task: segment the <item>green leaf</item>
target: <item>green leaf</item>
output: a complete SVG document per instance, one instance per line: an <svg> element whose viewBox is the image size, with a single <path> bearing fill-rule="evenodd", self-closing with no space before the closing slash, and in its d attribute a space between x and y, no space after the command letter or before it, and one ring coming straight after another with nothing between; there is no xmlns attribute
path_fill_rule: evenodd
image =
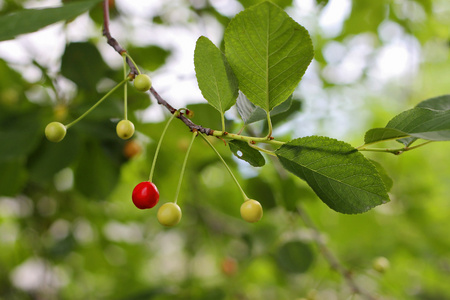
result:
<svg viewBox="0 0 450 300"><path fill-rule="evenodd" d="M294 91L311 61L313 57L313 46L307 30L292 19L279 7L269 2L263 2L240 13L231 21L225 32L225 50L227 58L239 82L239 88L248 98L254 104L268 112L278 105L284 102Z"/></svg>
<svg viewBox="0 0 450 300"><path fill-rule="evenodd" d="M257 4L266 1L264 0L239 0L240 3L246 8L250 7ZM292 5L293 0L271 0L273 3L283 8L287 7Z"/></svg>
<svg viewBox="0 0 450 300"><path fill-rule="evenodd" d="M314 253L309 245L301 241L289 241L281 246L278 250L275 257L278 267L282 270L288 273L303 273L307 271L313 263L314 259Z"/></svg>
<svg viewBox="0 0 450 300"><path fill-rule="evenodd" d="M236 103L236 107L239 114L243 120L245 124L248 124L262 120L266 120L267 116L266 112L261 108L256 106L248 100L248 98L240 91ZM273 109L270 113L271 117L272 116L282 113L286 111L291 107L292 101L292 96L291 96L280 105Z"/></svg>
<svg viewBox="0 0 450 300"><path fill-rule="evenodd" d="M378 205L388 202L389 198L384 184L374 165L352 146L344 142L325 137L310 136L293 140L282 146L275 152L279 158L284 168L306 181L324 203L337 212L352 214L364 212Z"/></svg>
<svg viewBox="0 0 450 300"><path fill-rule="evenodd" d="M203 36L197 40L194 57L195 70L199 87L205 99L222 114L234 105L238 94L238 85L237 80L223 53L207 38Z"/></svg>
<svg viewBox="0 0 450 300"><path fill-rule="evenodd" d="M247 162L254 167L261 167L265 165L265 160L261 153L257 150L249 146L247 142L237 140L233 140L228 143L233 154L240 159L241 159Z"/></svg>
<svg viewBox="0 0 450 300"><path fill-rule="evenodd" d="M410 135L400 130L399 130L391 128L373 128L366 132L366 133L364 138L365 144L375 143L376 142L389 140L402 138L407 137Z"/></svg>
<svg viewBox="0 0 450 300"><path fill-rule="evenodd" d="M397 139L406 146L410 145L419 138L427 140L440 141L446 141L450 140L450 94L438 97L432 98L421 102L414 108L401 113L388 122L385 128L375 128L366 132L365 139L366 144L393 139Z"/></svg>
<svg viewBox="0 0 450 300"><path fill-rule="evenodd" d="M293 98L291 102L292 102L288 110L276 114L271 117L271 119L273 127L274 127L279 124L285 123L286 122L290 120L288 119L294 118L297 113L301 111L302 107L302 103L301 100ZM264 124L264 125L267 131L268 125L269 124L265 123ZM277 106L272 112L277 110ZM279 107L280 107L284 106L283 105L282 103Z"/></svg>
<svg viewBox="0 0 450 300"><path fill-rule="evenodd" d="M80 43L72 43L66 46L65 52L62 57L61 70L62 75L71 80L81 88L93 90L95 89L97 84L104 75L108 69L99 51L92 43L84 42ZM95 102L95 99L91 100Z"/></svg>
<svg viewBox="0 0 450 300"><path fill-rule="evenodd" d="M406 111L398 115L385 126L388 128L393 128L407 133L415 138L421 138L426 140L439 141L446 141L450 140L450 110L442 111L431 110L426 108L416 107L416 108Z"/></svg>
<svg viewBox="0 0 450 300"><path fill-rule="evenodd" d="M393 185L393 181L387 173L386 171L381 164L376 161L370 159L370 161L376 168L378 172L386 187L386 190L389 191L392 189Z"/></svg>
<svg viewBox="0 0 450 300"><path fill-rule="evenodd" d="M425 108L437 111L446 111L450 110L450 95L442 95L444 96L440 96L428 99L421 102L415 107L418 107ZM418 138L412 137L408 138L406 138L398 140L399 142L405 144L403 145L408 146L412 144ZM395 121L391 121L391 126L395 126Z"/></svg>
<svg viewBox="0 0 450 300"><path fill-rule="evenodd" d="M102 0L91 0L89 1L83 1L71 3L60 7L41 9L27 9L3 16L0 17L0 41L6 41L4 40L14 39L17 35L34 32L44 27L57 22L65 20L70 20L87 11L93 7L97 3Z"/></svg>
<svg viewBox="0 0 450 300"><path fill-rule="evenodd" d="M426 108L431 110L440 111L449 111L450 109L450 95L443 95L437 97L431 98L423 101L419 103L416 107Z"/></svg>

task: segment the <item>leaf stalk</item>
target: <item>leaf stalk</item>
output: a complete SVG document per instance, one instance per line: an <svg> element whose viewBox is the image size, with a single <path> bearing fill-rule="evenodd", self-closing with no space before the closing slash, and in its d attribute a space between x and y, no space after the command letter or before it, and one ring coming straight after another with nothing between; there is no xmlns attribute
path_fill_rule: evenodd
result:
<svg viewBox="0 0 450 300"><path fill-rule="evenodd" d="M248 145L253 148L261 152L265 153L269 155L277 157L275 156L277 155L273 153L273 152L263 148L259 147L255 145L250 142L249 141Z"/></svg>
<svg viewBox="0 0 450 300"><path fill-rule="evenodd" d="M268 129L268 136L267 134L266 139L270 140L272 135L273 128L270 114L270 111L267 111L267 115Z"/></svg>
<svg viewBox="0 0 450 300"><path fill-rule="evenodd" d="M356 147L357 150L365 148L370 145L376 144L381 142L385 142L392 141L404 138L407 138L411 136L409 135L407 135L407 136L391 138L389 139L385 139L372 142L363 144L363 145Z"/></svg>
<svg viewBox="0 0 450 300"><path fill-rule="evenodd" d="M407 151L409 151L426 145L434 141L428 141L423 143L422 143L412 147L406 147L394 149L373 148L368 148L364 147L360 148L355 148L359 151L381 152L385 152L394 154L395 155L399 155Z"/></svg>

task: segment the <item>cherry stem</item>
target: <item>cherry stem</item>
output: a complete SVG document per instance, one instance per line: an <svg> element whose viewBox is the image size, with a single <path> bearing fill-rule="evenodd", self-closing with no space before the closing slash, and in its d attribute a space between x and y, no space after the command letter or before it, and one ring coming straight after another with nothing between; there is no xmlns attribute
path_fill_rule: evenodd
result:
<svg viewBox="0 0 450 300"><path fill-rule="evenodd" d="M82 119L92 111L99 105L109 96L117 89L122 85L128 81L128 78L125 78L124 80L119 83L114 87L106 94L99 100L98 100L96 104L95 104L83 114L75 120L65 126L67 129L71 127L81 120Z"/></svg>
<svg viewBox="0 0 450 300"><path fill-rule="evenodd" d="M127 84L125 84L124 89L124 119L126 120L128 119L127 108ZM126 56L123 56L123 62L124 74L124 78L127 78L126 66L127 64L126 60Z"/></svg>
<svg viewBox="0 0 450 300"><path fill-rule="evenodd" d="M131 61L132 65L134 66L138 73L138 75L141 74L141 73L137 65L130 55L126 52L122 52L124 53L122 55Z"/></svg>
<svg viewBox="0 0 450 300"><path fill-rule="evenodd" d="M220 159L225 166L229 173L240 190L243 196L244 200L245 201L249 199L242 188L235 176L228 165L217 150L208 139L204 134L200 134L200 135L214 151Z"/></svg>
<svg viewBox="0 0 450 300"><path fill-rule="evenodd" d="M152 180L156 163L157 158L159 153L162 142L163 139L170 124L174 118L178 115L179 115L179 110L173 113L167 122L164 128L158 143L154 157L149 177L149 182L152 182Z"/></svg>
<svg viewBox="0 0 450 300"><path fill-rule="evenodd" d="M183 179L186 166L189 155L191 149L196 136L198 135L198 131L193 131L193 134L190 143L186 152L185 158L182 166L179 180L175 196L174 204L175 203L176 205L179 194L182 182L182 178Z"/></svg>

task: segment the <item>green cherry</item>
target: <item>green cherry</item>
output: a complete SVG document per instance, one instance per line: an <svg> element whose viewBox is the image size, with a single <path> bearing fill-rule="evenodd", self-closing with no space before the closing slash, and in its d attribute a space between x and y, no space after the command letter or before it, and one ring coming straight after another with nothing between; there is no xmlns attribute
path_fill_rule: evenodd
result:
<svg viewBox="0 0 450 300"><path fill-rule="evenodd" d="M181 219L182 215L182 213L180 207L175 203L170 202L165 204L160 207L157 213L157 218L160 224L165 225L163 226L171 227L179 223Z"/></svg>
<svg viewBox="0 0 450 300"><path fill-rule="evenodd" d="M144 74L140 74L136 76L134 80L134 84L135 88L139 91L144 92L148 91L151 87L152 83L150 78L148 75Z"/></svg>
<svg viewBox="0 0 450 300"><path fill-rule="evenodd" d="M130 138L133 136L135 129L134 125L131 121L127 120L122 120L117 124L116 129L117 134L120 138L125 140Z"/></svg>
<svg viewBox="0 0 450 300"><path fill-rule="evenodd" d="M372 266L375 271L382 273L386 272L389 268L390 267L390 263L388 259L384 257L378 257L373 261Z"/></svg>
<svg viewBox="0 0 450 300"><path fill-rule="evenodd" d="M261 205L258 201L250 199L248 199L241 205L240 209L240 213L242 218L246 221L252 223L258 222L261 219L263 215L263 210Z"/></svg>
<svg viewBox="0 0 450 300"><path fill-rule="evenodd" d="M59 142L64 139L64 138L66 134L66 128L62 123L58 122L51 122L46 126L45 131L45 135L48 140L52 142Z"/></svg>

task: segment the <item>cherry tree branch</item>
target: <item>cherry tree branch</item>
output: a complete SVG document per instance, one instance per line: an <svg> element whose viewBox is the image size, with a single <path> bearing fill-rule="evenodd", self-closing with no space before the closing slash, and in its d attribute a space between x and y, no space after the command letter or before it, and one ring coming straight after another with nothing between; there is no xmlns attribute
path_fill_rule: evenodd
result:
<svg viewBox="0 0 450 300"><path fill-rule="evenodd" d="M320 234L320 232L312 221L307 213L302 209L298 207L297 212L305 224L307 226L313 230L315 240L318 246L320 251L331 267L343 276L353 292L362 296L370 300L375 300L377 299L360 288L354 280L350 271L342 265L327 246ZM192 131L197 131L206 135L210 135L218 137L227 137L233 139L244 140L251 143L260 142L274 144L279 146L285 143L276 141L271 138L269 133L269 138L259 138L242 136L238 134L230 134L225 131L218 131L195 124L190 119L186 117L184 113L179 113L177 117ZM109 0L104 0L103 4L104 12L104 25L103 34L107 39L107 43L117 52L121 55L125 52L127 52L112 36L109 29ZM160 95L152 86L149 91L157 101L158 104L164 107L172 114L179 111L163 99ZM137 75L139 73L133 63L127 58L127 62L130 67L130 73Z"/></svg>
<svg viewBox="0 0 450 300"><path fill-rule="evenodd" d="M207 135L213 135L214 130L209 128L206 128L200 125L198 125L194 123L182 113L177 117L190 128L190 131L197 131L203 133ZM152 87L150 89L150 93L154 96L157 101L157 103L161 105L167 109L171 114L175 113L177 110L161 97L157 91Z"/></svg>
<svg viewBox="0 0 450 300"><path fill-rule="evenodd" d="M104 23L103 34L107 39L107 43L118 53L122 56L123 53L127 52L117 41L116 39L112 37L109 27L110 20L109 13L109 0L103 0L103 11ZM182 113L180 113L178 117L192 131L197 131L203 133L207 135L213 135L214 130L195 124ZM173 115L177 110L161 97L157 91L152 87L149 92L156 98L158 104L162 105L164 107ZM129 58L127 58L127 62L130 68L130 73L134 75L140 74L136 68Z"/></svg>
<svg viewBox="0 0 450 300"><path fill-rule="evenodd" d="M204 127L194 123L181 112L177 117L192 131L196 131L208 135L212 135L220 138L224 138L242 140L253 144L257 142L261 142L281 146L285 142L275 141L271 135L271 128L268 136L263 138L244 136L237 134L232 134L225 131L219 131ZM110 20L109 13L109 0L103 0L103 11L104 23L103 34L107 39L107 43L118 53L122 56L127 51L118 43L116 39L112 37L109 27ZM152 86L150 92L156 99L158 104L164 106L172 115L178 110L164 100L160 95ZM133 63L132 60L127 57L127 62L130 67L130 73L137 76L139 72ZM269 125L271 127L270 118L269 119Z"/></svg>
<svg viewBox="0 0 450 300"><path fill-rule="evenodd" d="M107 39L107 43L117 52L121 55L125 52L127 52L117 41L115 38L113 38L110 32L109 26L110 22L109 11L109 0L104 0L103 3L103 14L104 18L103 30L103 34ZM132 62L127 58L127 64L129 65L131 74L136 75L140 73L138 71Z"/></svg>
<svg viewBox="0 0 450 300"><path fill-rule="evenodd" d="M406 147L394 149L373 148L361 147L355 148L359 151L365 151L380 152L384 152L391 153L395 155L399 155L407 151L413 150L420 147L424 146L434 141L427 141L425 142L424 142L415 146L410 147Z"/></svg>
<svg viewBox="0 0 450 300"><path fill-rule="evenodd" d="M181 112L177 117L189 127L190 131L196 131L208 135L212 135L222 139L225 138L245 141L252 144L260 142L271 144L278 146L285 144L284 142L274 140L271 136L271 128L270 115L268 115L269 127L269 132L268 136L262 138L246 136L243 136L239 134L232 134L223 130L221 131L215 130L198 125L194 123ZM107 43L118 53L122 56L127 52L117 41L116 39L112 37L109 27L110 23L109 8L109 0L103 0L103 11L104 23L103 34L107 39ZM367 148L366 144L356 148L359 151L387 152L397 155L401 154L406 151L412 150L430 143L432 141L429 141L413 147L408 147L396 149L387 149ZM173 115L177 110L161 97L157 91L152 87L149 92L156 98L158 104L164 106ZM130 68L131 79L132 78L140 73L130 58L126 57L126 61Z"/></svg>

